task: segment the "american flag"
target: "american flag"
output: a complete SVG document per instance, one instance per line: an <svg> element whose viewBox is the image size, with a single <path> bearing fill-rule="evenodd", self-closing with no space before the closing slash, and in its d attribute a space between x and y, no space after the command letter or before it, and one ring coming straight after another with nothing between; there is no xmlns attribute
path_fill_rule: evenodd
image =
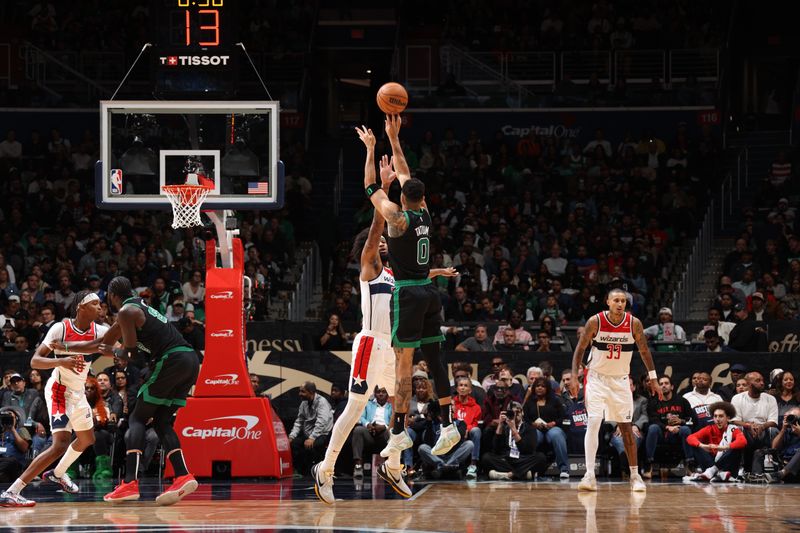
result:
<svg viewBox="0 0 800 533"><path fill-rule="evenodd" d="M262 194L264 195L269 194L268 186L268 182L248 182L248 194Z"/></svg>

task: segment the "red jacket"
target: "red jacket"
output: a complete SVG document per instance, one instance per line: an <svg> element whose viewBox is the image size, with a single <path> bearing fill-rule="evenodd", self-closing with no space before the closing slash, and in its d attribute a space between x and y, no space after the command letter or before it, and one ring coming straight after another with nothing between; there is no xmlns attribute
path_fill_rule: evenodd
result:
<svg viewBox="0 0 800 533"><path fill-rule="evenodd" d="M456 395L453 399L453 406L454 418L463 421L466 425L466 430L469 431L478 426L482 413L481 408L471 396L468 396L466 403L461 403L460 398Z"/></svg>
<svg viewBox="0 0 800 533"><path fill-rule="evenodd" d="M687 437L687 443L692 446L697 447L702 443L704 444L717 445L720 443L723 437L723 432L716 425L712 423ZM747 444L746 438L739 428L734 428L732 433L733 439L730 445L730 449L744 449Z"/></svg>

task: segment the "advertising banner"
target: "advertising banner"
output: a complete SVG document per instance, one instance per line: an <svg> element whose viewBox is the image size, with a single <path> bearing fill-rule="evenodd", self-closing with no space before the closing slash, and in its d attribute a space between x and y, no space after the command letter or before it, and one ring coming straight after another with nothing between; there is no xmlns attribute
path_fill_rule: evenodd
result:
<svg viewBox="0 0 800 533"><path fill-rule="evenodd" d="M456 133L456 137L462 139L472 130L476 130L480 138L485 142L494 139L496 132L502 132L508 140L515 141L533 132L538 135L577 140L583 146L594 138L596 129L603 129L605 138L613 143L619 143L628 132L637 141L644 133L660 138L668 144L674 137L679 123L685 123L690 137L696 137L703 125L709 125L716 134L719 129L718 121L713 118L719 114L712 108L617 108L493 110L416 110L409 108L404 115L404 138L415 144L421 141L426 131L432 131L435 139L440 141L445 130L451 127Z"/></svg>
<svg viewBox="0 0 800 533"><path fill-rule="evenodd" d="M313 381L319 391L327 395L334 383L346 388L351 352L303 352L295 353L271 351L256 351L251 357L249 363L250 372L262 376L262 382L267 384L265 391L279 416L286 422L295 418L300 401L297 390L304 381ZM729 370L731 365L737 363L745 364L749 370L759 371L767 378L773 368L800 369L800 351L787 352L749 353L729 352L715 353L693 352L662 352L654 353L656 368L660 375L670 375L677 391L688 389L692 372L701 370L711 373L713 388L730 383ZM507 352L443 352L449 368L455 361L465 361L473 366L473 378L481 381L491 370L491 358L500 354L518 378L524 380L528 367L537 366L543 361L548 361L552 364L556 378L560 378L561 372L571 366L572 354L565 352L544 353L527 351ZM633 355L632 374L638 376L645 373L645 369L637 353Z"/></svg>

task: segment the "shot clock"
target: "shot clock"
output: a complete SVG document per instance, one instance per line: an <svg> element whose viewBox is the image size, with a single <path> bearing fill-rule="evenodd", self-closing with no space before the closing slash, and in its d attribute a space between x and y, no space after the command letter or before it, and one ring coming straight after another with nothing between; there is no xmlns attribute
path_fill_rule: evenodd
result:
<svg viewBox="0 0 800 533"><path fill-rule="evenodd" d="M237 40L236 0L152 0L151 6L156 22L152 39L155 46L153 66L156 93L161 96L179 96L192 98L230 96L236 91L238 54L235 48Z"/></svg>

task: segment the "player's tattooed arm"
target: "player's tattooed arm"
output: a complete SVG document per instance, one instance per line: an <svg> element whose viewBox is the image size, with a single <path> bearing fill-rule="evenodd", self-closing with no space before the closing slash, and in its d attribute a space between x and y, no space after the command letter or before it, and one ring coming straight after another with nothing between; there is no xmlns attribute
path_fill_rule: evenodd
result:
<svg viewBox="0 0 800 533"><path fill-rule="evenodd" d="M398 115L387 115L385 119L385 129L392 148L394 168L396 169L399 182L401 186L411 178L410 169L407 163L399 137L400 129L402 125L402 118Z"/></svg>
<svg viewBox="0 0 800 533"><path fill-rule="evenodd" d="M633 336L641 357L645 365L648 372L655 372L655 367L653 358L648 346L646 337L644 333L642 322L637 318L633 317ZM663 399L663 394L658 384L658 378L651 378L648 382L649 389L653 395Z"/></svg>

